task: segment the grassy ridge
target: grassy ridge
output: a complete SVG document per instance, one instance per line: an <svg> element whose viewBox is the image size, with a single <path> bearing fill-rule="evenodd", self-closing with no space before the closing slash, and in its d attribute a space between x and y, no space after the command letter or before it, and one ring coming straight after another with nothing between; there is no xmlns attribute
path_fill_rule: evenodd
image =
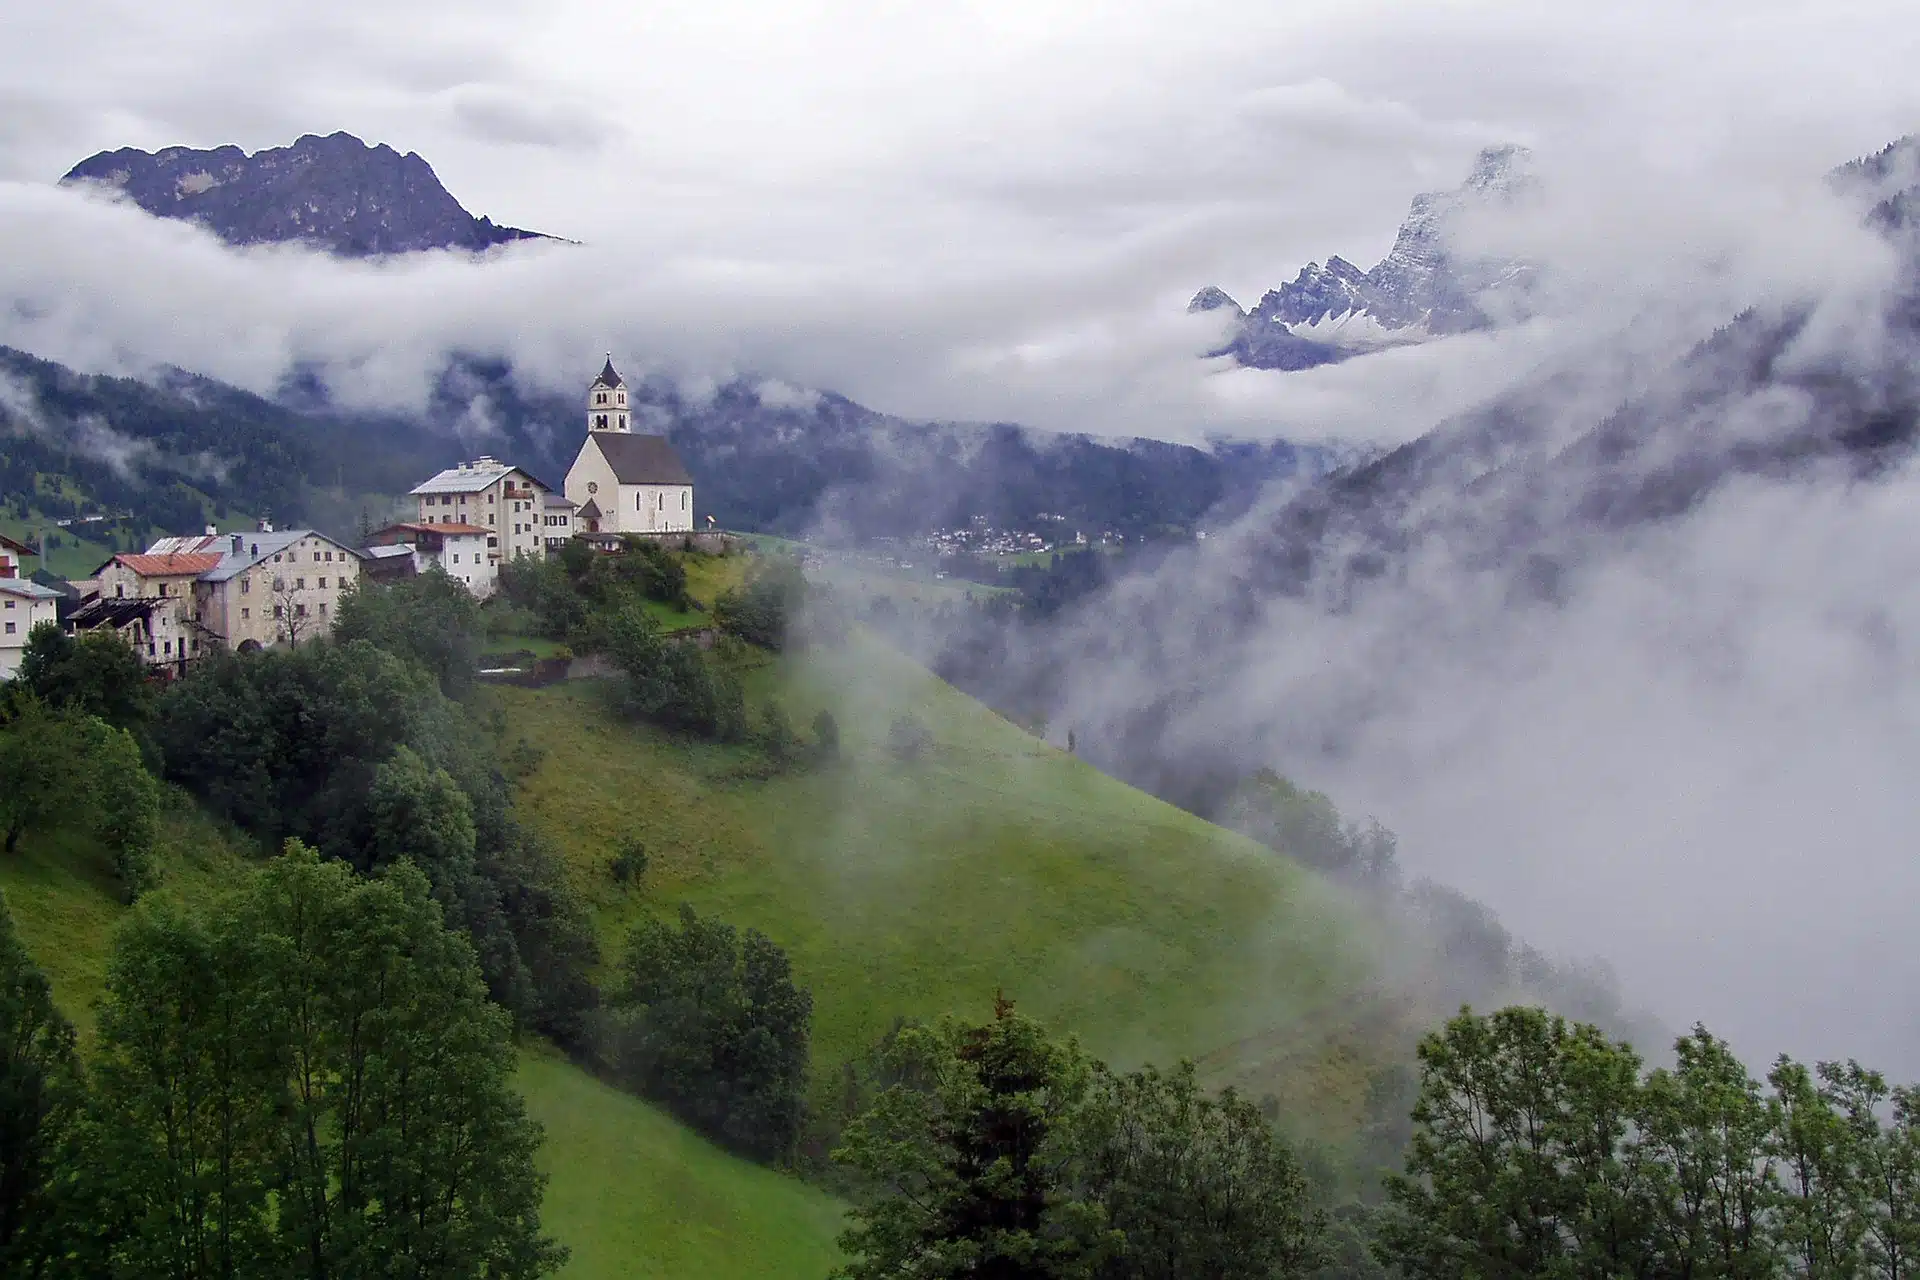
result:
<svg viewBox="0 0 1920 1280"><path fill-rule="evenodd" d="M726 1154L642 1102L613 1091L546 1050L527 1050L518 1080L530 1113L548 1129L540 1160L550 1179L543 1215L548 1230L574 1251L564 1280L625 1280L629 1277L769 1277L817 1280L833 1266L840 1208L831 1198L797 1181ZM17 854L0 858L0 886L25 945L53 982L56 1000L85 1033L93 1023L93 1004L103 990L113 928L128 910L117 899L108 859L89 840L64 835L54 838L25 837ZM248 874L256 861L248 844L183 801L172 806L165 818L158 860L165 878L157 894L191 902L223 890Z"/></svg>
<svg viewBox="0 0 1920 1280"><path fill-rule="evenodd" d="M524 1054L519 1079L530 1112L547 1130L539 1162L550 1178L544 1214L546 1228L573 1250L564 1280L710 1277L714 1280L758 1280L763 1277L822 1278L839 1260L832 1242L841 1225L843 1207L830 1196L786 1176L727 1155L652 1108L605 1085L550 1054Z"/></svg>
<svg viewBox="0 0 1920 1280"><path fill-rule="evenodd" d="M797 725L828 706L840 722L845 758L835 767L754 778L744 750L690 742L613 720L597 683L495 691L512 722L549 753L521 791L522 812L562 850L593 904L610 953L639 914L685 902L741 925L758 927L786 948L815 999L815 1087L830 1089L839 1063L863 1051L897 1016L980 1015L998 988L1119 1066L1186 1055L1204 1059L1213 1078L1271 1091L1336 1135L1358 1116L1372 1040L1357 1027L1372 990L1357 917L1318 879L1265 849L1121 784L1034 738L858 632L832 651L766 665L750 676L750 702L779 698ZM615 887L605 865L621 836L637 835L649 849L652 865L643 889ZM935 746L919 761L896 760L886 747L889 725L908 713L930 728Z"/></svg>

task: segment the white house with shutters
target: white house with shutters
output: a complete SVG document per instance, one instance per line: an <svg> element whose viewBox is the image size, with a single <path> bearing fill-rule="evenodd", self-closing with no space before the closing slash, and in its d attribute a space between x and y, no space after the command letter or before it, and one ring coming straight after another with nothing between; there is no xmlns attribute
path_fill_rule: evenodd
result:
<svg viewBox="0 0 1920 1280"><path fill-rule="evenodd" d="M603 369L587 390L587 437L565 479L565 499L574 504L571 527L578 533L685 533L694 529L693 478L665 436L633 433L627 385L611 364L610 354Z"/></svg>
<svg viewBox="0 0 1920 1280"><path fill-rule="evenodd" d="M417 523L424 525L470 525L486 530L486 552L493 566L521 555L543 559L547 549L546 500L552 489L522 469L489 457L482 457L444 470L410 491L416 502Z"/></svg>

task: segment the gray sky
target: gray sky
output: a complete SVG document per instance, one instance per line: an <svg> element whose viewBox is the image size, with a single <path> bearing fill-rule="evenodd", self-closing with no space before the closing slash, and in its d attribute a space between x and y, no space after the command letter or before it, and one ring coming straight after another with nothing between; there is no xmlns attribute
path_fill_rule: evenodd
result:
<svg viewBox="0 0 1920 1280"><path fill-rule="evenodd" d="M0 337L97 368L169 359L259 387L296 355L352 363L351 391L386 401L416 396L432 355L454 341L500 349L562 386L602 349L696 375L749 369L912 415L1002 417L1051 426L1187 437L1202 429L1403 438L1538 355L1533 346L1397 357L1288 380L1223 371L1192 360L1214 335L1179 312L1198 285L1218 281L1247 303L1313 258L1377 259L1415 190L1457 182L1478 145L1521 139L1575 185L1612 251L1648 234L1639 211L1718 191L1728 218L1677 228L1652 255L1717 253L1742 213L1920 123L1915 24L1899 3L1676 4L1088 3L525 3L26 3L16 0L0 73L0 229L37 252L0 270L16 305ZM590 242L589 250L532 252L509 267L431 262L394 271L346 270L296 254L238 256L38 190L87 153L120 145L271 146L336 127L422 153L476 213Z"/></svg>

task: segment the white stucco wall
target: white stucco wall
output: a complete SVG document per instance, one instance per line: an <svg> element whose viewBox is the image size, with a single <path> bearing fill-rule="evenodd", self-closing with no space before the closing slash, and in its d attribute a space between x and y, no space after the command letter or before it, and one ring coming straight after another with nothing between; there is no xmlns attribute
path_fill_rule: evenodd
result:
<svg viewBox="0 0 1920 1280"><path fill-rule="evenodd" d="M642 532L678 532L692 530L692 487L685 485L621 485L621 531Z"/></svg>
<svg viewBox="0 0 1920 1280"><path fill-rule="evenodd" d="M590 387L587 397L587 429L629 431L631 426L627 390L623 387L610 389L598 384Z"/></svg>
<svg viewBox="0 0 1920 1280"><path fill-rule="evenodd" d="M437 564L450 577L466 586L476 597L484 599L492 595L497 586L500 563L489 554L486 535L445 535L438 556L428 556L416 550L416 559Z"/></svg>
<svg viewBox="0 0 1920 1280"><path fill-rule="evenodd" d="M23 650L34 627L43 622L57 621L56 601L21 598L7 593L0 593L0 681L11 679L17 671Z"/></svg>
<svg viewBox="0 0 1920 1280"><path fill-rule="evenodd" d="M604 512L599 526L602 531L619 531L618 514L614 509L618 503L619 488L614 471L590 436L583 444L568 474L565 484L565 497L581 508L591 501ZM587 532L588 523L576 517L576 529Z"/></svg>

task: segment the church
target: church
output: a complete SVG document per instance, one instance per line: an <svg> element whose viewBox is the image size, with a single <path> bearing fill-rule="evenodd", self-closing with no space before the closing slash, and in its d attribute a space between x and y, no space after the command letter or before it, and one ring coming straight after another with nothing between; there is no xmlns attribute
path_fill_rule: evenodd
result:
<svg viewBox="0 0 1920 1280"><path fill-rule="evenodd" d="M633 433L627 385L615 369L609 353L603 370L587 389L587 437L567 474L564 486L565 498L576 507L573 526L576 533L626 533L645 534L690 532L694 529L693 479L666 436Z"/></svg>

